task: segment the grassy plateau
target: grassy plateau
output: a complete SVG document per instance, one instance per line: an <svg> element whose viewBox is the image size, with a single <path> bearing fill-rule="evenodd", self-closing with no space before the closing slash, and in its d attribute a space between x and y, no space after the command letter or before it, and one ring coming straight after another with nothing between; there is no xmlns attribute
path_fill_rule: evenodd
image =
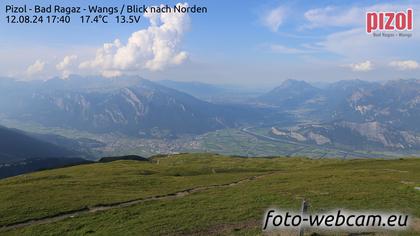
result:
<svg viewBox="0 0 420 236"><path fill-rule="evenodd" d="M118 161L107 163L98 163L43 171L0 180L0 235L205 235L297 235L293 232L265 232L261 231L263 215L268 207L298 211L303 198L310 202L310 211L315 212L326 211L339 208L348 210L402 212L410 215L413 220L411 229L406 231L372 232L368 235L420 235L420 159L410 158L391 160L369 159L345 160L329 159L283 158L252 158L230 157L212 154L181 154L166 156L154 156L149 162L133 161ZM322 235L350 235L345 232L319 232L315 229L308 229L306 236L316 232Z"/></svg>

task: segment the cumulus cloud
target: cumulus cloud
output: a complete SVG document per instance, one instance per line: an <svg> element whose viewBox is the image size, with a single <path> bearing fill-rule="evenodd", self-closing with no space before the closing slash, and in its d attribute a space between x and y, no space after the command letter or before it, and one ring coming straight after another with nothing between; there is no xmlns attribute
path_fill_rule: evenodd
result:
<svg viewBox="0 0 420 236"><path fill-rule="evenodd" d="M405 60L403 61L394 61L390 62L390 66L394 67L400 70L412 70L420 68L420 66L418 62L413 60Z"/></svg>
<svg viewBox="0 0 420 236"><path fill-rule="evenodd" d="M56 65L56 68L59 70L64 70L69 67L72 63L73 61L77 60L77 55L73 55L69 56L65 56L61 62Z"/></svg>
<svg viewBox="0 0 420 236"><path fill-rule="evenodd" d="M102 48L97 50L95 58L81 63L79 67L82 69L88 69L95 70L101 73L105 76L116 76L128 71L138 71L143 69L147 69L152 71L161 70L168 66L180 64L186 60L188 56L187 52L180 50L181 41L190 24L190 20L188 14L180 13L164 13L160 14L154 13L147 13L143 16L149 20L150 26L146 28L133 33L125 44L118 39L111 43L105 43ZM188 6L186 3L182 4L178 3L178 5Z"/></svg>
<svg viewBox="0 0 420 236"><path fill-rule="evenodd" d="M359 63L357 63L346 65L345 66L350 68L354 71L359 72L364 72L369 71L373 69L373 63L371 61L367 60L367 61Z"/></svg>
<svg viewBox="0 0 420 236"><path fill-rule="evenodd" d="M34 63L27 68L26 72L28 76L33 76L42 73L44 70L46 62L40 60L36 60Z"/></svg>
<svg viewBox="0 0 420 236"><path fill-rule="evenodd" d="M74 66L77 59L78 58L77 55L71 55L69 56L65 56L61 62L60 62L56 65L56 69L61 72L63 77L66 78L71 74L71 70Z"/></svg>
<svg viewBox="0 0 420 236"><path fill-rule="evenodd" d="M272 9L266 12L263 16L261 20L263 25L273 32L277 32L279 28L283 22L285 17L286 11L286 10L283 6L279 6L279 7Z"/></svg>

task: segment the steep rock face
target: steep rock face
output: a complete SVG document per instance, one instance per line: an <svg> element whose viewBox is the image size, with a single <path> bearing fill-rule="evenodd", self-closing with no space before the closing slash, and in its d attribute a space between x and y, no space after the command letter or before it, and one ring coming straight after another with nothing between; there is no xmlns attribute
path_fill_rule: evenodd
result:
<svg viewBox="0 0 420 236"><path fill-rule="evenodd" d="M322 89L318 89L311 86L304 82L298 81L286 81L279 87L260 97L258 101L265 104L278 106L283 109L297 110L301 110L305 109L311 111L308 115L315 117L324 121L329 121L342 120L354 122L375 122L375 121L401 129L406 129L420 131L420 126L417 124L420 119L420 80L413 80L400 80L390 81L383 84L379 83L372 83L358 80L342 81L334 83Z"/></svg>
<svg viewBox="0 0 420 236"><path fill-rule="evenodd" d="M354 117L355 120L362 120L367 122L371 122L375 121L390 125L400 129L406 129L416 131L420 131L420 127L418 122L420 119L420 80L401 80L397 81L392 81L365 91L354 91L347 100L347 110L343 108L338 109L340 118L344 118L347 116Z"/></svg>
<svg viewBox="0 0 420 236"><path fill-rule="evenodd" d="M309 100L303 100L296 106L289 109L299 111L305 111L304 118L308 124L296 127L292 130L271 129L273 135L286 137L296 141L325 145L333 144L344 145L354 148L363 148L408 149L420 149L420 80L397 80L384 83L371 83L357 80L336 82L318 91L316 97L321 98L318 103L308 103Z"/></svg>
<svg viewBox="0 0 420 236"><path fill-rule="evenodd" d="M398 149L420 149L420 135L410 131L402 131L394 128L388 125L385 125L378 122L366 122L360 123L344 121L328 123L313 125L301 125L291 130L284 130L274 127L271 130L272 135L285 137L295 141L305 142L320 145L328 145L333 144L338 145L342 145L354 148L361 148Z"/></svg>
<svg viewBox="0 0 420 236"><path fill-rule="evenodd" d="M414 147L420 147L420 143L413 140L409 140L408 136L413 135L410 137L415 138L414 134L408 133L404 134L404 133L383 125L378 122L355 123L347 122L342 122L338 124L345 128L347 128L357 133L365 138L369 141L374 142L380 144L386 148L402 149Z"/></svg>

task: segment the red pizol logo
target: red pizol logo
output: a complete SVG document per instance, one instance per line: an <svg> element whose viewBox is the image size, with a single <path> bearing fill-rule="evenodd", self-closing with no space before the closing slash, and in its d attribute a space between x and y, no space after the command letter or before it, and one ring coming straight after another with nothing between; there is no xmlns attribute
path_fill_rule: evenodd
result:
<svg viewBox="0 0 420 236"><path fill-rule="evenodd" d="M407 9L407 11L395 12L366 12L366 33L372 33L372 31L380 30L389 31L409 31L413 30L413 9Z"/></svg>

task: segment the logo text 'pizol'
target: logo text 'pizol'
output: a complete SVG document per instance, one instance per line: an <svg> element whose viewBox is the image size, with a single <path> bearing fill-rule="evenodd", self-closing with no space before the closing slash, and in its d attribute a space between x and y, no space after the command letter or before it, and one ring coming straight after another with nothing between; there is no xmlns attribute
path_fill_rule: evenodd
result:
<svg viewBox="0 0 420 236"><path fill-rule="evenodd" d="M403 31L407 30L409 31L413 30L413 9L407 9L407 11L395 12L366 12L366 32L369 33L376 30L395 31Z"/></svg>

